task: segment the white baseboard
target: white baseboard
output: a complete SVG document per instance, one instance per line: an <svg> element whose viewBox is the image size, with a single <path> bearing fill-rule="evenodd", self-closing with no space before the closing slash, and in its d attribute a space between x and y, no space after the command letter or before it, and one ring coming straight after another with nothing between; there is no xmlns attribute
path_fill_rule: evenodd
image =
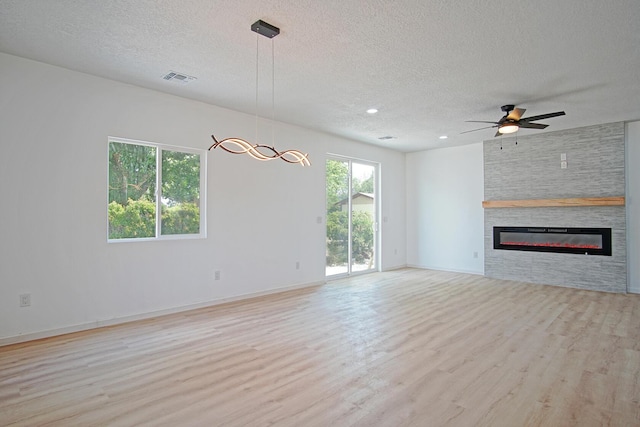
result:
<svg viewBox="0 0 640 427"><path fill-rule="evenodd" d="M4 346L62 335L77 332L136 321L177 313L243 300L299 289L322 285L325 282L314 282L287 286L251 293L244 294L181 306L110 319L97 320L90 322L59 328L13 336L4 338L0 338L0 347Z"/></svg>
<svg viewBox="0 0 640 427"><path fill-rule="evenodd" d="M449 272L460 273L470 274L484 276L484 271L462 270L447 268L432 266L426 266L420 265L408 264L407 267L413 268L424 269Z"/></svg>
<svg viewBox="0 0 640 427"><path fill-rule="evenodd" d="M397 270L409 267L407 264L403 264L401 265L388 267L383 269L382 271L386 272L391 271Z"/></svg>

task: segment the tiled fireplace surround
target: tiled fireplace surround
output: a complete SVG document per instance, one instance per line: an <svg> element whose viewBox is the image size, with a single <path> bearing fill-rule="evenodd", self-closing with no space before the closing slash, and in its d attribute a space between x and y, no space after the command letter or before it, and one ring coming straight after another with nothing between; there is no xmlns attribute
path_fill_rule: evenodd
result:
<svg viewBox="0 0 640 427"><path fill-rule="evenodd" d="M566 207L488 208L484 210L485 276L541 284L555 285L610 292L627 292L625 206L572 206ZM484 197L486 201L625 196L625 162L624 123L620 122L516 137L496 138L484 142ZM493 226L533 227L600 227L612 229L612 256L493 250ZM561 169L561 153L566 153L567 169Z"/></svg>

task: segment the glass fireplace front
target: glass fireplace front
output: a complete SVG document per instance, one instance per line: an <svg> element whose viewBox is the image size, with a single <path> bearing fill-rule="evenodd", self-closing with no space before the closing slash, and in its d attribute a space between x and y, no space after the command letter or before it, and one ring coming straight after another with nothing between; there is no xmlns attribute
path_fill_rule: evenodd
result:
<svg viewBox="0 0 640 427"><path fill-rule="evenodd" d="M494 227L494 249L565 253L612 256L611 242L611 228L576 228L554 227Z"/></svg>

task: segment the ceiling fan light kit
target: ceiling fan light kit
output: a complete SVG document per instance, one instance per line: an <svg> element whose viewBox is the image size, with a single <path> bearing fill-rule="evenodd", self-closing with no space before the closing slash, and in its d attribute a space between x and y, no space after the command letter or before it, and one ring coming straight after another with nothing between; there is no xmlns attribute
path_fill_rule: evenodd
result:
<svg viewBox="0 0 640 427"><path fill-rule="evenodd" d="M310 162L307 154L297 150L292 150L278 151L272 146L257 143L253 145L247 141L240 138L226 138L218 141L215 136L211 135L214 142L209 148L209 151L218 147L231 154L247 154L254 159L262 161L267 161L275 159L280 159L288 163L299 164L303 166L310 166ZM277 36L280 32L279 28L261 20L259 20L251 25L251 30L256 33L271 39ZM256 142L258 138L257 132L258 108L257 100L258 98L258 62L257 58L258 50L258 44L256 44ZM275 98L274 91L273 68L272 71L272 116L275 108L273 99ZM273 41L272 39L272 67L274 67ZM272 127L273 125L274 117L272 117Z"/></svg>
<svg viewBox="0 0 640 427"><path fill-rule="evenodd" d="M516 124L509 123L507 124L502 125L498 128L498 132L501 134L508 134L513 133L519 130L519 126Z"/></svg>

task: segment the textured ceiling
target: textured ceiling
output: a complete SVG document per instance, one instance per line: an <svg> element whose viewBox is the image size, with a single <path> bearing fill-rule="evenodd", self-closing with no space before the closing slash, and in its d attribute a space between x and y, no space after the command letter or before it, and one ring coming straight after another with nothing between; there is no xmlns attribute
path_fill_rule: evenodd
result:
<svg viewBox="0 0 640 427"><path fill-rule="evenodd" d="M250 25L259 18L281 28L281 34L272 41L275 49L275 116L277 120L407 152L472 143L492 138L496 130L490 129L459 135L478 126L466 120L496 120L503 116L499 106L512 103L527 109L525 117L564 109L568 115L543 121L553 130L617 121L640 119L640 0L595 1L591 0L518 2L501 0L371 0L367 1L335 0L181 0L0 0L0 51L249 113L256 112L256 50L259 54L258 114L271 117L271 41L250 31ZM161 76L172 70L198 78L188 85L164 81ZM375 106L380 112L371 116L364 111ZM521 130L522 135L541 131ZM382 142L383 135L396 137Z"/></svg>

